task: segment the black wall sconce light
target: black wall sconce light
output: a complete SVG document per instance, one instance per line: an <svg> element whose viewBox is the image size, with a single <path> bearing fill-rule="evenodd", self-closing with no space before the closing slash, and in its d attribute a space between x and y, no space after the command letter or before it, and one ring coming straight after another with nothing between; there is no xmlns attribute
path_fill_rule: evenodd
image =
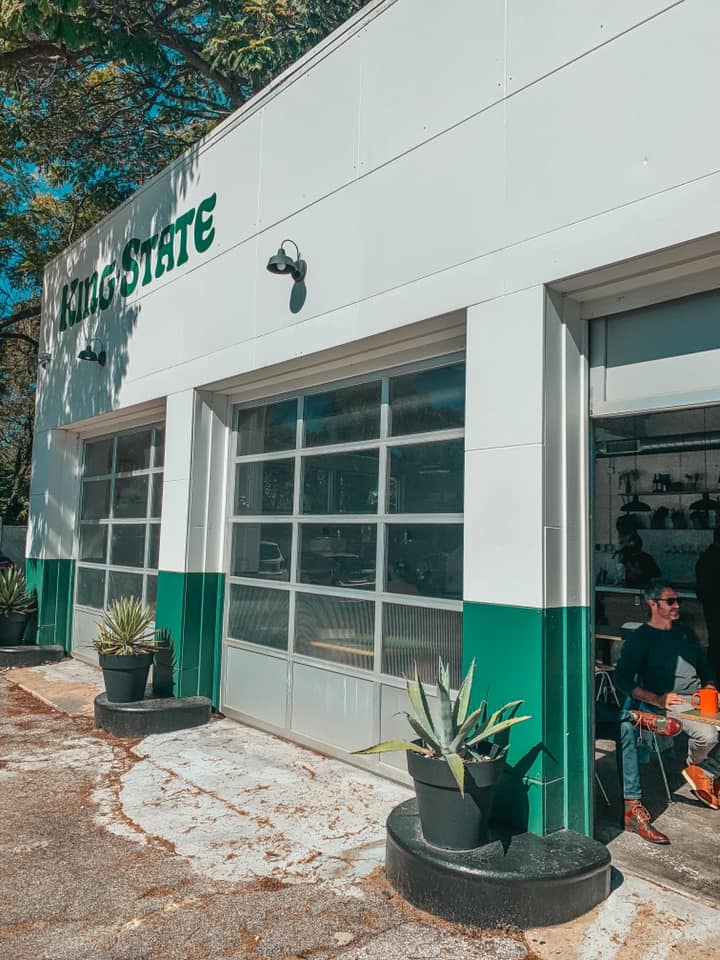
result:
<svg viewBox="0 0 720 960"><path fill-rule="evenodd" d="M103 342L96 338L87 341L86 347L78 353L78 359L93 362L97 362L99 366L104 367L106 363L106 353ZM101 350L97 352L91 348L93 344L101 344Z"/></svg>
<svg viewBox="0 0 720 960"><path fill-rule="evenodd" d="M266 269L273 274L282 275L291 275L295 283L299 283L303 281L306 275L307 269L307 265L305 261L301 259L299 249L296 243L292 240L286 239L282 243L277 253L269 259ZM291 243L295 248L297 256L295 260L288 256L285 249L285 244Z"/></svg>

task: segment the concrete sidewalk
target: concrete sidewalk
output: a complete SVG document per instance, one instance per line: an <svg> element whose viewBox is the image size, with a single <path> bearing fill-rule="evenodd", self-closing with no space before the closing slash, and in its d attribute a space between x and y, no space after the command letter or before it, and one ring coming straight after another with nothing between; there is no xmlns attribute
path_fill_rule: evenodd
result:
<svg viewBox="0 0 720 960"><path fill-rule="evenodd" d="M369 960L376 956L403 959L445 956L445 947L466 957L557 958L568 960L652 960L696 957L697 952L720 947L720 913L715 907L623 872L610 899L586 917L556 928L526 932L526 942L503 934L483 939L405 908L387 887L382 874L385 817L391 808L409 795L406 789L257 730L220 718L205 727L147 738L131 745L91 732L85 719L83 737L96 744L99 737L107 751L124 753L125 759L113 776L98 776L89 797L94 824L107 835L130 844L164 849L184 862L198 879L239 890L250 882L278 890L313 888L315 895L343 898L349 927L327 935L322 955ZM5 672L4 679L82 719L101 685L100 671L72 660L58 665ZM412 926L401 936L386 929L380 934L362 938L357 917L367 914L379 894ZM108 760L89 755L86 762L107 766ZM261 951L247 956L271 956ZM285 957L305 955L286 951Z"/></svg>

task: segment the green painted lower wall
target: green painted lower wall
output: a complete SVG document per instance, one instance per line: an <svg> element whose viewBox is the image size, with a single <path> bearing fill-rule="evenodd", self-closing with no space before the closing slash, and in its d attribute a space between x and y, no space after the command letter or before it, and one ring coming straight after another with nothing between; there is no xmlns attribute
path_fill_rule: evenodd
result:
<svg viewBox="0 0 720 960"><path fill-rule="evenodd" d="M465 602L463 622L463 663L465 670L474 657L476 661L473 701L487 698L492 708L514 699L524 699L523 712L529 713L532 719L513 728L510 739L509 768L496 809L505 811L508 821L542 835L567 827L589 835L592 829L592 707L590 662L589 609L582 607L543 609Z"/></svg>
<svg viewBox="0 0 720 960"><path fill-rule="evenodd" d="M211 698L216 708L219 701L219 684L225 576L221 573L201 573L158 571L156 628L167 630L171 636L173 651L173 684L175 696L203 695Z"/></svg>
<svg viewBox="0 0 720 960"><path fill-rule="evenodd" d="M75 562L71 559L46 559L26 558L25 565L28 588L36 591L38 599L38 610L36 628L36 643L41 644L59 644L69 653L71 645L72 619L72 605L74 588Z"/></svg>

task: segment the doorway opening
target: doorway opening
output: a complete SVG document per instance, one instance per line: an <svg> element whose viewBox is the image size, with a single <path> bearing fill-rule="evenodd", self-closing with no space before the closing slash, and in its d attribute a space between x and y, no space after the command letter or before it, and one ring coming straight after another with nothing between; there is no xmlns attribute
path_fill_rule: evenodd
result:
<svg viewBox="0 0 720 960"><path fill-rule="evenodd" d="M672 857L660 853L668 847L657 846L622 831L623 793L622 771L617 764L619 744L618 711L626 705L625 693L615 681L615 669L624 647L649 616L644 590L658 580L671 584L680 600L680 625L690 631L715 672L715 683L720 679L720 405L593 419L592 424L593 474L592 501L596 725L595 812L596 836L645 874L671 885L691 886L702 896L712 895L720 879L716 859L716 813L698 802L681 775L687 763L688 740L684 732L675 737L643 734L640 748L642 797L656 827L669 837L674 849Z"/></svg>

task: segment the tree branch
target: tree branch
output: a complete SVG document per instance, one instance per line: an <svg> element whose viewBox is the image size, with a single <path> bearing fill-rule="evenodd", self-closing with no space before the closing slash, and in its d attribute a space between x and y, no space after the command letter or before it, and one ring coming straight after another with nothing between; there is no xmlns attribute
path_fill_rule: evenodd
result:
<svg viewBox="0 0 720 960"><path fill-rule="evenodd" d="M0 70L9 70L21 67L64 61L69 63L74 62L82 55L82 50L72 53L63 46L52 41L43 39L35 39L25 46L12 50L0 51Z"/></svg>
<svg viewBox="0 0 720 960"><path fill-rule="evenodd" d="M6 329L20 321L37 317L40 315L40 306L27 308L7 317L0 318L0 335Z"/></svg>
<svg viewBox="0 0 720 960"><path fill-rule="evenodd" d="M4 332L0 329L0 345L4 340L15 339L20 340L29 344L34 350L38 350L39 346L38 341L28 335L17 332Z"/></svg>

